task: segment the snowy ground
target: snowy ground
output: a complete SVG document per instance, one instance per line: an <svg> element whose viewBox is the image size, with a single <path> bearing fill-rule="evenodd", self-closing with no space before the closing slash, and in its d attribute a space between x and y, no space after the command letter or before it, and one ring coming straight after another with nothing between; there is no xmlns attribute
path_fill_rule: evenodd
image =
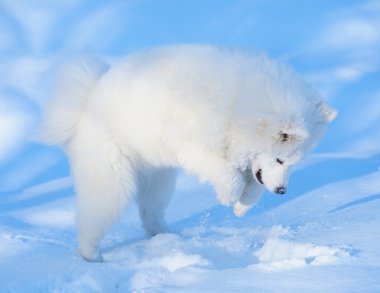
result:
<svg viewBox="0 0 380 293"><path fill-rule="evenodd" d="M74 198L72 194L70 178L62 178L26 190L22 193L6 197L1 201L2 213L0 220L0 271L2 292L228 292L341 292L380 292L380 253L378 247L380 240L379 226L380 222L380 171L375 171L369 174L324 185L269 210L257 208L242 219L236 219L229 209L216 205L209 187L197 185L193 178L182 176L179 181L178 191L168 212L168 218L173 232L147 239L138 223L135 207L131 207L122 220L105 239L102 248L104 252L105 262L100 264L84 262L76 253ZM54 198L46 200L46 193ZM306 167L318 169L316 165Z"/></svg>
<svg viewBox="0 0 380 293"><path fill-rule="evenodd" d="M380 292L380 54L380 0L344 1L315 1L272 0L268 1L223 0L187 1L85 1L7 0L0 3L0 292L298 292ZM321 144L291 176L288 195L280 196L266 193L258 205L242 219L236 218L230 210L217 204L212 189L186 174L181 174L173 201L168 210L167 216L172 232L149 239L145 236L138 220L136 208L132 206L101 244L106 262L100 264L84 262L76 252L75 197L67 161L60 150L28 142L27 137L40 114L39 105L48 98L51 70L59 60L69 55L88 52L114 59L137 48L162 44L183 42L223 44L264 49L272 56L285 60L317 87L340 112Z"/></svg>

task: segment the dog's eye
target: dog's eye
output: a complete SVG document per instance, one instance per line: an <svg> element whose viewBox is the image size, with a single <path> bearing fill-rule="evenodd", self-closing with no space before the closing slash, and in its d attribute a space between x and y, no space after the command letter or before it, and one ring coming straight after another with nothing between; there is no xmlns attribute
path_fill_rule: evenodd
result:
<svg viewBox="0 0 380 293"><path fill-rule="evenodd" d="M278 158L276 159L277 163L279 163L281 165L285 164L283 163L285 162L281 160Z"/></svg>

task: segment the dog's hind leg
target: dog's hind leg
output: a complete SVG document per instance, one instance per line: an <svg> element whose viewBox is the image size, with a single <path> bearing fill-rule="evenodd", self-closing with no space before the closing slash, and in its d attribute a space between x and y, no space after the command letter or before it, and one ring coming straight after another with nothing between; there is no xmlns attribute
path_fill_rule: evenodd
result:
<svg viewBox="0 0 380 293"><path fill-rule="evenodd" d="M164 217L166 208L170 201L175 185L177 173L177 169L167 168L159 168L140 173L139 180L139 190L137 196L137 202L138 204L140 217L144 228L148 235L153 236L159 233L166 232L168 229Z"/></svg>
<svg viewBox="0 0 380 293"><path fill-rule="evenodd" d="M117 145L111 140L107 138L106 133L92 125L88 124L82 128L78 127L78 132L68 147L68 152L70 159L77 192L77 218L78 230L79 252L83 258L89 261L101 261L102 259L99 249L99 243L107 231L118 217L129 200L133 197L136 190L136 173L131 162L123 155Z"/></svg>

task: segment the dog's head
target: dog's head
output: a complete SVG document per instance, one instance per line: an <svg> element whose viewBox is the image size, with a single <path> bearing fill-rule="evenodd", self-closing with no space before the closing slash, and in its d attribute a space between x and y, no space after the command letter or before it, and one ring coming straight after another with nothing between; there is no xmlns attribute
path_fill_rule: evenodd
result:
<svg viewBox="0 0 380 293"><path fill-rule="evenodd" d="M268 190L277 194L282 194L286 193L288 180L291 167L300 161L318 142L324 133L328 125L336 116L336 111L323 102L319 102L310 106L308 110L297 116L279 116L273 115L268 118L261 118L257 121L254 135L255 141L251 140L250 142L251 151L249 155L249 161L245 167L252 170L252 174L258 183L263 184Z"/></svg>

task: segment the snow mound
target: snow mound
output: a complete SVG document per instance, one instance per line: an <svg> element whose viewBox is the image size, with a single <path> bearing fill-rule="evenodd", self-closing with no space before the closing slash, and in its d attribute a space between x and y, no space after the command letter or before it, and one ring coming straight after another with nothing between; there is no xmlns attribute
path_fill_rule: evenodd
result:
<svg viewBox="0 0 380 293"><path fill-rule="evenodd" d="M184 242L178 235L170 234L162 234L156 236L149 241L147 241L144 248L145 254L143 259L139 263L138 267L141 269L149 269L155 267L163 268L169 272L174 272L182 268L188 267L194 265L202 265L207 263L200 255L188 253L185 252Z"/></svg>
<svg viewBox="0 0 380 293"><path fill-rule="evenodd" d="M275 234L267 239L262 247L253 254L258 258L259 263L251 266L251 268L266 271L278 271L299 268L309 265L329 265L338 263L342 260L350 257L350 253L344 249L335 247L325 246L321 246L310 243L294 241L281 238L290 233L288 229L283 228L280 226L271 229L270 234Z"/></svg>

